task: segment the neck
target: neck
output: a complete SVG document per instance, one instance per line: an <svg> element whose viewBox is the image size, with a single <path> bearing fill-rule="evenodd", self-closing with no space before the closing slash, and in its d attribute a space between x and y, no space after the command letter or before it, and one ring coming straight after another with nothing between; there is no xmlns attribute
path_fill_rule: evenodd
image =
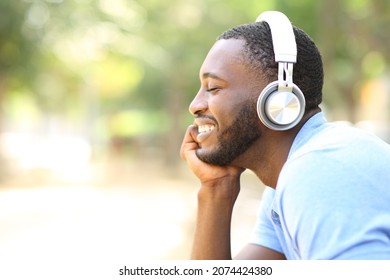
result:
<svg viewBox="0 0 390 280"><path fill-rule="evenodd" d="M277 183L280 172L287 159L289 152L296 135L298 131L294 129L287 132L271 131L267 141L267 145L258 146L258 151L259 151L257 159L252 161L251 166L248 166L248 169L252 170L263 183L269 187L276 188Z"/></svg>
<svg viewBox="0 0 390 280"><path fill-rule="evenodd" d="M320 110L314 110L306 114L300 123L292 129L285 131L275 131L264 128L262 136L241 156L237 160L237 164L235 164L253 171L262 182L269 187L276 188L278 178L282 168L285 163L294 140L296 136L306 121Z"/></svg>

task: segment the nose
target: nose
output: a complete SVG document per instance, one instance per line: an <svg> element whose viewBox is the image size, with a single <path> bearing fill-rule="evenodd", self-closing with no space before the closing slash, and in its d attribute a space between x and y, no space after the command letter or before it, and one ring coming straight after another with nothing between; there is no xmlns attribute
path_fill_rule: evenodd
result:
<svg viewBox="0 0 390 280"><path fill-rule="evenodd" d="M200 89L199 91L191 103L189 107L189 110L191 114L195 116L205 112L208 108L208 105L206 93Z"/></svg>

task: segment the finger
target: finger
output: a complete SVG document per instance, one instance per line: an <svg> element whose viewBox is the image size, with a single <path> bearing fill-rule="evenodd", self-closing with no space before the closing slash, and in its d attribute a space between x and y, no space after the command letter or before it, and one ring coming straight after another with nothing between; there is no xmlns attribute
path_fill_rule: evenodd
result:
<svg viewBox="0 0 390 280"><path fill-rule="evenodd" d="M196 138L198 133L197 130L197 126L193 125L191 125L188 127L183 140L180 151L180 156L184 159L186 160L186 153L189 151L195 151L199 146L197 142L196 143Z"/></svg>
<svg viewBox="0 0 390 280"><path fill-rule="evenodd" d="M197 141L196 140L199 133L198 132L198 126L194 125L190 125L188 129L191 136L193 140L197 143Z"/></svg>

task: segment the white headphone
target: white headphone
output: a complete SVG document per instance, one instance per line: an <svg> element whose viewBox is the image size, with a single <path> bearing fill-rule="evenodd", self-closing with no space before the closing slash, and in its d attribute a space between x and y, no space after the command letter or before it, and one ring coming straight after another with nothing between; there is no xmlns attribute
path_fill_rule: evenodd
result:
<svg viewBox="0 0 390 280"><path fill-rule="evenodd" d="M263 21L267 22L271 30L275 60L278 64L278 80L267 85L260 94L257 103L257 112L260 119L264 125L273 130L281 131L291 129L300 122L304 114L305 108L305 99L301 90L293 82L293 64L296 63L297 55L297 48L293 28L287 16L280 12L276 11L268 11L259 15L255 22Z"/></svg>

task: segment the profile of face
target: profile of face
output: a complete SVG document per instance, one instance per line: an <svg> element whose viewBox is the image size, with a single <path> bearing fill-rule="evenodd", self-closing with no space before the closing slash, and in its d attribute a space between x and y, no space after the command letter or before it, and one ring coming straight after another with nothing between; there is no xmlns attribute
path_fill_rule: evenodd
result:
<svg viewBox="0 0 390 280"><path fill-rule="evenodd" d="M229 165L239 156L245 152L261 135L260 124L257 114L256 107L256 103L259 92L254 89L252 81L255 77L243 63L242 54L244 41L235 39L218 40L211 49L203 63L200 72L201 87L191 104L189 110L195 117L195 124L198 128L197 140L199 147L196 152L198 158L205 162L216 165Z"/></svg>

